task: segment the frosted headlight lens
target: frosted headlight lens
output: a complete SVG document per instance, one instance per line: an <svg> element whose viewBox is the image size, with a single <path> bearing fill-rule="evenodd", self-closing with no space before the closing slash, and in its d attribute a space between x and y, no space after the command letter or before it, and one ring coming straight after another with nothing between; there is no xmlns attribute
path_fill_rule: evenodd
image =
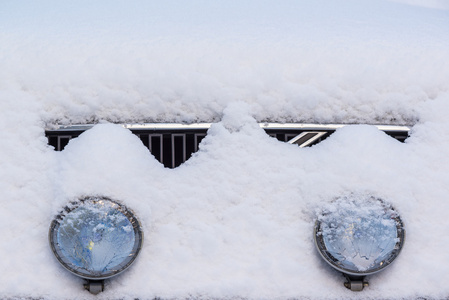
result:
<svg viewBox="0 0 449 300"><path fill-rule="evenodd" d="M139 223L132 213L123 206L109 199L103 198L87 198L80 201L59 215L51 224L49 235L51 247L56 257L63 266L74 274L87 279L104 279L115 275L126 269L135 259L141 247L143 237Z"/></svg>
<svg viewBox="0 0 449 300"><path fill-rule="evenodd" d="M377 272L389 265L398 256L404 241L405 233L401 219L391 206L376 198L351 196L339 198L332 202L323 213L319 216L315 226L315 239L316 245L322 257L336 269L350 275L365 275Z"/></svg>

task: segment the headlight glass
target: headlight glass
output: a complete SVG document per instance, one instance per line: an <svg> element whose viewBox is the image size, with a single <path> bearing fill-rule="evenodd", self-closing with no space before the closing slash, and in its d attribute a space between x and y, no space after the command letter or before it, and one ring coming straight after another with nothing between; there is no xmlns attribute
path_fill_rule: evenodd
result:
<svg viewBox="0 0 449 300"><path fill-rule="evenodd" d="M59 262L67 269L74 274L87 279L104 279L116 275L127 268L135 259L141 248L143 236L139 222L127 208L120 204L107 198L90 197L80 200L57 216L51 225L49 235L51 247Z"/></svg>
<svg viewBox="0 0 449 300"><path fill-rule="evenodd" d="M398 214L391 206L380 199L372 197L351 195L347 197L342 197L335 200L319 215L315 225L315 240L318 250L323 258L336 269L350 275L365 275L375 273L386 267L397 257L404 243L405 233L402 222Z"/></svg>

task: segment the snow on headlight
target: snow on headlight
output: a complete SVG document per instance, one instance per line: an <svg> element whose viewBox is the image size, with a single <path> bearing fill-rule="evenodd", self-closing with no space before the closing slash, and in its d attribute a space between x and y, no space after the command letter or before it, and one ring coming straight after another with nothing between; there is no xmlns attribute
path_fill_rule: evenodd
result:
<svg viewBox="0 0 449 300"><path fill-rule="evenodd" d="M315 244L320 254L332 267L353 278L361 278L366 275L378 272L390 265L402 249L405 237L405 232L402 221L396 211L388 204L382 200L371 196L361 195L351 195L335 199L318 217L315 226L314 232Z"/></svg>
<svg viewBox="0 0 449 300"><path fill-rule="evenodd" d="M50 244L53 252L60 263L70 272L85 279L96 280L105 279L116 275L128 268L137 256L141 248L143 237L139 222L135 217L126 207L106 198L89 197L79 201L72 207L59 214L51 224L49 235Z"/></svg>

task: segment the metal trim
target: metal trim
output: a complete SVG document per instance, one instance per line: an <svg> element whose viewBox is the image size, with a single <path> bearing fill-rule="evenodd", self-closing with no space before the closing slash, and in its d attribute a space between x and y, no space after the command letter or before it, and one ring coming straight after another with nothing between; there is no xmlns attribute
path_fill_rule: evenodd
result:
<svg viewBox="0 0 449 300"><path fill-rule="evenodd" d="M161 134L148 134L149 144L149 149L151 153L153 150L153 138L159 138L159 153L160 153L159 157L161 162L163 161L163 135Z"/></svg>
<svg viewBox="0 0 449 300"><path fill-rule="evenodd" d="M173 130L177 129L184 130L189 130L208 129L215 123L194 123L190 124L174 123L127 123L119 125L125 128L132 130ZM302 123L258 123L260 127L264 129L297 130L309 130L311 131L320 130L324 131L329 130L335 130L346 126L355 125L364 125L362 124L324 124ZM45 129L47 132L68 131L83 131L91 128L98 124L75 124L73 125L59 125L49 126ZM371 125L376 127L382 131L397 131L408 132L412 128L408 125L393 125L371 124L364 124L367 125Z"/></svg>
<svg viewBox="0 0 449 300"><path fill-rule="evenodd" d="M301 148L309 146L311 144L319 139L324 136L327 132L319 131L305 131L298 135L288 141L287 142L287 143L292 144L296 144ZM299 144L300 140L310 134L314 134L313 136L304 141Z"/></svg>
<svg viewBox="0 0 449 300"><path fill-rule="evenodd" d="M199 141L198 143L199 137L203 138L206 137L206 134L202 133L195 133L194 136L194 152L197 152L199 149L198 144L199 146Z"/></svg>
<svg viewBox="0 0 449 300"><path fill-rule="evenodd" d="M57 136L57 150L61 150L62 149L61 140L64 139L68 139L69 142L71 138L72 140L72 136L70 135L60 135L62 136Z"/></svg>

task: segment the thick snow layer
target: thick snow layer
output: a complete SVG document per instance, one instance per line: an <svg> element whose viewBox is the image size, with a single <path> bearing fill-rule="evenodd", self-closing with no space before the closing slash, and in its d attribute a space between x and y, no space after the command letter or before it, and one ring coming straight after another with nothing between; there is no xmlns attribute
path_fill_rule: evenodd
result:
<svg viewBox="0 0 449 300"><path fill-rule="evenodd" d="M449 241L448 229L449 157L449 11L382 1L200 1L130 2L120 1L45 1L2 1L0 5L0 228L0 298L92 299L175 298L326 299L448 297ZM48 229L53 218L69 201L85 195L103 195L120 201L135 212L142 223L145 236L142 252L128 271L106 282L106 291L95 297L82 289L82 281L59 266L48 245ZM317 213L336 197L353 192L371 194L389 201L401 215L407 234L403 251L389 268L368 278L371 286L356 294L343 287L344 278L320 258L313 244L313 228ZM108 122L177 121L216 121L192 158L176 169L165 169L130 131ZM412 123L411 137L402 144L369 125L345 126L323 142L308 149L279 142L265 134L256 120L361 123ZM43 133L47 123L102 122L70 142L63 152L54 152Z"/></svg>
<svg viewBox="0 0 449 300"><path fill-rule="evenodd" d="M220 120L223 110L231 101L242 101L250 104L253 116L258 120L317 122L374 123L413 123L420 119L419 106L448 91L449 71L449 11L418 7L380 0L257 1L253 0L235 1L136 1L130 4L126 1L73 1L2 1L0 8L0 85L2 89L23 91L41 105L41 116L45 121L62 123L108 120L114 122L144 121L185 122Z"/></svg>

